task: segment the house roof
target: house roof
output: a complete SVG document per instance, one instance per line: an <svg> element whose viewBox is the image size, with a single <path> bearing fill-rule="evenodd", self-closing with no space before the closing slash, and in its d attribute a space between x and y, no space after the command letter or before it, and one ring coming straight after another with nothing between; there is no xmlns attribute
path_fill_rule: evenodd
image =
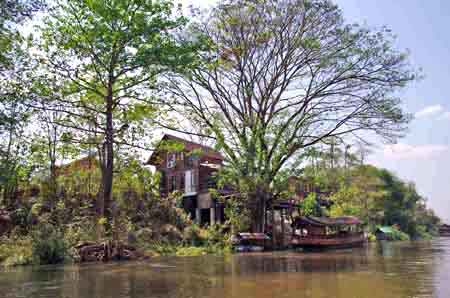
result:
<svg viewBox="0 0 450 298"><path fill-rule="evenodd" d="M305 225L322 226L326 226L349 225L355 225L363 223L357 218L352 216L332 217L334 218L325 217L303 216L302 217L298 217L293 223L297 226Z"/></svg>
<svg viewBox="0 0 450 298"><path fill-rule="evenodd" d="M158 156L161 151L160 148L162 141L171 141L184 144L184 151L192 151L198 149L202 151L202 156L205 157L205 156L213 159L222 160L224 159L221 153L208 146L197 143L178 137L169 134L165 134L160 141L157 147L148 160L147 164L154 165L158 164Z"/></svg>
<svg viewBox="0 0 450 298"><path fill-rule="evenodd" d="M56 169L57 175L66 175L74 171L83 169L84 170L88 170L96 168L99 164L98 160L96 159L95 155L89 155L72 161L68 163L57 166Z"/></svg>

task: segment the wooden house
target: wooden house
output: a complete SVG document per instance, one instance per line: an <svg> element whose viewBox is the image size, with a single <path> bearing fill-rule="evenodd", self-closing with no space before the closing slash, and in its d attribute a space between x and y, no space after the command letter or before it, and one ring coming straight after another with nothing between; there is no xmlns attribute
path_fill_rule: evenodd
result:
<svg viewBox="0 0 450 298"><path fill-rule="evenodd" d="M183 197L183 207L198 224L212 224L216 222L222 222L224 219L224 205L213 198L210 189L216 189L216 174L222 165L224 159L220 153L210 147L190 141L174 136L165 134L148 161L148 164L155 166L157 171L161 172L160 192L162 196L167 196L170 192L178 191L182 193ZM227 191L222 189L218 191L224 195ZM177 147L175 150L171 147Z"/></svg>

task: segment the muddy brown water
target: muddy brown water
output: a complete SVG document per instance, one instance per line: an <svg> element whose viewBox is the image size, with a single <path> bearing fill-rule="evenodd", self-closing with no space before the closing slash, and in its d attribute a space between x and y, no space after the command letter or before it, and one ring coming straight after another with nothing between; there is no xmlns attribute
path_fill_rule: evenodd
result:
<svg viewBox="0 0 450 298"><path fill-rule="evenodd" d="M251 297L263 298L274 297L337 297L354 298L367 297L427 297L450 298L450 238L441 238L432 241L372 244L364 248L336 251L303 253L291 252L262 253L258 254L241 254L224 257L205 256L201 257L162 257L146 261L103 264L48 266L0 269L0 297L47 297L52 298L69 297L78 298L99 297L123 298L190 297L194 298Z"/></svg>

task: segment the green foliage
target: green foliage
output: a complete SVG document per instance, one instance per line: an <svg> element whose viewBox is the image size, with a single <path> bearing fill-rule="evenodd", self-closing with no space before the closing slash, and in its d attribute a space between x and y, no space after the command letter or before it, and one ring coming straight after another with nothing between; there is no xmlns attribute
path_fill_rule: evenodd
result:
<svg viewBox="0 0 450 298"><path fill-rule="evenodd" d="M400 232L397 239L405 239L403 232L413 239L427 239L437 234L437 227L439 219L434 212L426 207L426 200L417 193L414 185L403 181L387 170L374 167L370 165L365 165L349 152L349 146L345 146L345 151L331 143L332 150L314 151L314 156L302 174L314 181L321 190L328 190L333 203L329 212L331 216L340 216L351 215L359 217L368 227L369 231L375 231L376 225L398 226Z"/></svg>
<svg viewBox="0 0 450 298"><path fill-rule="evenodd" d="M32 239L29 237L21 237L13 236L9 238L4 237L0 237L0 263L6 266L10 266L25 265L32 264L33 260Z"/></svg>
<svg viewBox="0 0 450 298"><path fill-rule="evenodd" d="M316 199L316 194L314 193L310 193L300 204L299 208L302 216L322 216L322 212L321 208Z"/></svg>
<svg viewBox="0 0 450 298"><path fill-rule="evenodd" d="M174 97L172 106L198 126L200 133L213 136L228 162L228 169L221 171L228 183L240 192L252 219L252 229L262 232L264 207L280 195L279 186L283 178L283 170L295 166L295 158L300 156L312 146L326 142L328 138L337 138L368 130L390 139L394 139L402 134L409 119L408 115L402 111L399 99L395 97L395 93L415 78L415 70L411 68L405 55L394 48L393 38L388 30L376 30L357 25L347 24L340 9L327 0L300 1L271 1L223 0L204 17L201 24L194 24L192 34L203 35L214 44L209 51L202 53L205 58L195 70L170 82ZM287 21L291 23L285 28L279 25ZM287 70L285 65L297 65ZM377 84L381 77L384 84ZM364 63L368 58L372 63ZM375 65L385 65L381 69ZM273 64L267 61L280 61Z"/></svg>
<svg viewBox="0 0 450 298"><path fill-rule="evenodd" d="M245 202L238 198L228 198L224 201L225 207L224 211L226 219L227 219L226 224L231 227L232 233L243 232L248 231L251 225L250 218L250 213L248 209L245 205Z"/></svg>
<svg viewBox="0 0 450 298"><path fill-rule="evenodd" d="M177 249L175 253L176 256L200 256L208 254L206 248L202 247L181 247Z"/></svg>
<svg viewBox="0 0 450 298"><path fill-rule="evenodd" d="M394 228L393 229L393 234L392 232L390 240L395 241L406 241L410 240L410 236L406 233L401 231L401 230Z"/></svg>
<svg viewBox="0 0 450 298"><path fill-rule="evenodd" d="M64 240L62 232L56 227L48 223L41 223L32 234L32 247L33 257L36 263L41 264L55 264L63 262L66 258L68 249Z"/></svg>
<svg viewBox="0 0 450 298"><path fill-rule="evenodd" d="M375 242L377 240L376 235L370 232L369 231L367 238L369 242Z"/></svg>
<svg viewBox="0 0 450 298"><path fill-rule="evenodd" d="M203 242L202 229L196 224L192 224L184 229L183 234L183 238L185 242L189 245L195 246L199 246L203 244Z"/></svg>
<svg viewBox="0 0 450 298"><path fill-rule="evenodd" d="M202 228L195 224L192 224L184 229L183 242L174 242L164 241L164 239L158 239L139 244L145 251L149 252L153 255L165 255L188 256L198 256L208 254L221 255L226 254L231 252L231 246L229 240L229 235L223 232L224 226L218 224L209 226L205 228Z"/></svg>

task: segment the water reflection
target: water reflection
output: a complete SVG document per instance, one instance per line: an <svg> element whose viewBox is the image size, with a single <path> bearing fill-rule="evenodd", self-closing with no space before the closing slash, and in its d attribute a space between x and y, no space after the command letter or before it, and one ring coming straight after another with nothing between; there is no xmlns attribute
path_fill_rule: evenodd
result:
<svg viewBox="0 0 450 298"><path fill-rule="evenodd" d="M324 253L307 253L285 252L248 255L236 255L228 257L158 258L148 262L58 266L30 268L16 268L0 272L0 297L71 297L75 298L96 297L128 298L183 297L256 297L260 298L273 297L437 297L442 298L450 297L450 239L439 239L432 242L400 243L384 243L364 248Z"/></svg>

